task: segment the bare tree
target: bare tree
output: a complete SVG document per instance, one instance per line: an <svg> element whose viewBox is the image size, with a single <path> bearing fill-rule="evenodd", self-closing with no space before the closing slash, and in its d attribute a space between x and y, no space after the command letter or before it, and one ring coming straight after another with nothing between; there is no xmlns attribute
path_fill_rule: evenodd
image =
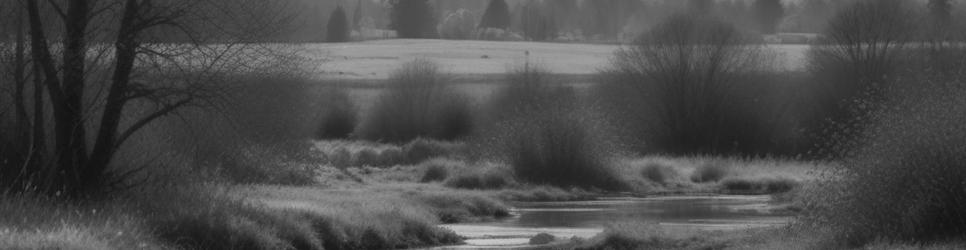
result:
<svg viewBox="0 0 966 250"><path fill-rule="evenodd" d="M271 27L287 20L272 3L252 0L232 1L124 0L99 1L91 0L50 1L23 0L29 34L31 64L36 72L32 79L41 84L46 97L34 96L35 122L30 125L36 136L44 137L43 108L45 101L52 112L52 138L34 138L33 143L51 141L51 146L35 161L3 165L5 172L16 172L18 186L9 188L21 191L31 190L72 196L101 191L124 180L138 170L111 169L112 160L128 139L153 122L186 107L208 104L219 95L218 88L206 84L212 83L210 76L229 71L245 70L260 61L241 57L262 51L249 42L278 29ZM177 30L188 44L157 44L165 39L158 34ZM63 24L63 30L49 28L55 22ZM55 18L44 17L47 11L55 12ZM50 46L57 38L62 46ZM35 96L42 92L40 88L35 88Z"/></svg>
<svg viewBox="0 0 966 250"><path fill-rule="evenodd" d="M816 78L821 87L816 96L823 98L815 101L819 118L813 120L825 123L811 126L818 131L824 131L820 137L831 136L835 134L859 132L861 124L855 124L856 119L867 113L879 103L884 89L890 85L900 70L900 61L904 50L914 36L915 21L911 17L916 13L902 0L867 0L857 2L841 10L830 20L822 37L818 44L813 45L808 54L808 69ZM835 129L827 129L830 125Z"/></svg>
<svg viewBox="0 0 966 250"><path fill-rule="evenodd" d="M751 91L738 86L757 74L766 70L772 57L761 44L757 44L731 24L693 14L677 14L669 18L645 34L633 45L617 52L612 66L605 76L613 77L612 81L628 90L622 94L632 95L640 105L633 108L634 116L645 120L646 127L652 131L645 132L650 144L669 153L729 153L741 144L763 138L766 131L756 130L755 116L748 114L742 106L747 99L738 95L744 91Z"/></svg>

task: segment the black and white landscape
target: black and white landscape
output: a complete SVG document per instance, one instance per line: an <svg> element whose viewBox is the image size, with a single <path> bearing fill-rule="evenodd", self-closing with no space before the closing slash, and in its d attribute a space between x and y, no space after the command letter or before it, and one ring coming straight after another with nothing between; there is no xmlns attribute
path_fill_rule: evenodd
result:
<svg viewBox="0 0 966 250"><path fill-rule="evenodd" d="M966 0L0 0L0 249L770 249L966 249Z"/></svg>

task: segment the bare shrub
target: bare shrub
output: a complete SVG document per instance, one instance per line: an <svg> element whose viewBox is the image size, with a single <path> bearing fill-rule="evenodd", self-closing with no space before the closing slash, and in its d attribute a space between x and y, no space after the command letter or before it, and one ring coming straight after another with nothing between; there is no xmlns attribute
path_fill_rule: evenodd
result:
<svg viewBox="0 0 966 250"><path fill-rule="evenodd" d="M591 107L581 107L573 88L552 85L550 75L545 71L525 65L522 69L518 69L509 76L509 85L494 95L490 111L491 122L482 138L482 151L509 163L518 179L530 183L555 185L567 187L594 187L608 189L620 189L624 187L623 182L617 178L611 168L612 158L618 147L613 143L606 125Z"/></svg>
<svg viewBox="0 0 966 250"><path fill-rule="evenodd" d="M816 80L814 94L817 109L815 121L819 123L809 126L818 129L825 129L818 135L824 138L839 135L849 136L862 129L860 124L854 124L855 120L872 111L881 98L882 90L899 76L905 49L913 37L915 13L906 1L890 0L872 1L866 0L856 2L838 12L829 22L819 42L811 47L808 53L808 71L812 73Z"/></svg>
<svg viewBox="0 0 966 250"><path fill-rule="evenodd" d="M810 220L813 225L832 229L834 242L855 246L865 245L877 240L925 242L933 240L959 239L966 231L966 183L966 157L963 153L966 148L966 104L962 97L966 91L962 75L956 78L939 81L906 79L917 83L908 88L890 88L887 93L888 107L874 112L870 117L872 125L860 135L846 154L841 165L828 171L822 189L809 197L810 206L808 210L814 212Z"/></svg>
<svg viewBox="0 0 966 250"><path fill-rule="evenodd" d="M417 59L406 63L399 69L393 72L390 77L388 89L382 94L357 131L359 137L366 140L397 143L404 143L420 137L429 138L452 139L462 137L472 129L463 126L469 126L473 123L467 98L457 93L449 87L447 82L436 63L426 59Z"/></svg>
<svg viewBox="0 0 966 250"><path fill-rule="evenodd" d="M756 102L765 88L744 88L762 83L762 76L769 71L768 65L774 57L761 44L750 38L728 23L691 14L678 14L670 17L647 32L632 45L616 52L612 66L603 73L605 85L612 85L612 90L603 92L607 101L623 102L616 111L619 121L637 131L631 133L642 136L649 149L663 153L689 154L755 153L769 147L774 131L772 122L778 111L758 112Z"/></svg>

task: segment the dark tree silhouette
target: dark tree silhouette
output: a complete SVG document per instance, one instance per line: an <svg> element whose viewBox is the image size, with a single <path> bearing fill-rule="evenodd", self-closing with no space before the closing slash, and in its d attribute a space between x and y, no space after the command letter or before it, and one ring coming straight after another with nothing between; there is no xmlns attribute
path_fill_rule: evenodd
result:
<svg viewBox="0 0 966 250"><path fill-rule="evenodd" d="M753 10L754 8L756 18L758 22L760 32L766 34L772 34L776 33L779 24L785 14L784 6L782 4L780 0L756 0L753 5Z"/></svg>
<svg viewBox="0 0 966 250"><path fill-rule="evenodd" d="M349 41L350 32L349 25L346 14L342 6L338 6L331 14L327 26L327 31L326 42L345 42Z"/></svg>
<svg viewBox="0 0 966 250"><path fill-rule="evenodd" d="M528 40L543 41L553 39L556 37L557 31L556 24L552 14L551 16L537 1L529 1L523 8L521 12L521 25L524 35Z"/></svg>
<svg viewBox="0 0 966 250"><path fill-rule="evenodd" d="M354 30L360 31L362 30L363 8L363 0L359 0L354 11L352 19L352 26Z"/></svg>
<svg viewBox="0 0 966 250"><path fill-rule="evenodd" d="M483 16L480 21L479 28L489 28L506 29L510 27L511 17L510 13L509 8L505 0L491 0Z"/></svg>
<svg viewBox="0 0 966 250"><path fill-rule="evenodd" d="M929 40L933 40L934 44L939 44L945 40L952 21L951 14L952 4L950 0L930 0L928 4L930 25L929 36Z"/></svg>
<svg viewBox="0 0 966 250"><path fill-rule="evenodd" d="M30 138L26 146L18 146L15 159L0 155L0 192L34 192L75 197L100 194L108 190L132 185L130 178L144 168L132 169L112 164L116 155L140 131L163 117L175 114L183 108L209 105L220 93L210 77L216 71L242 68L226 55L249 49L252 39L288 25L283 23L288 18L260 17L260 13L280 13L274 1L238 0L231 2L123 0L108 3L90 0L53 1L23 0L20 7L23 14L22 27L18 28L21 49L29 48L33 100L18 98L17 102L32 103L34 121L29 123ZM164 37L152 36L166 27L176 27L179 32L195 39L178 49L169 49L150 43ZM227 34L197 34L203 31L191 26L207 24L217 25ZM56 9L60 17L55 19L46 18L41 3ZM192 65L203 69L187 73L182 61L191 61ZM203 36L229 46L206 47L211 40L199 40ZM102 68L108 73L103 78L91 77ZM90 56L91 52L112 54L110 58ZM7 133L20 134L15 131L0 131L0 137ZM217 9L224 17L211 15ZM168 77L165 73L184 73ZM165 36L179 36L172 33L164 33ZM93 46L94 42L109 46ZM236 60L248 64L250 60Z"/></svg>
<svg viewBox="0 0 966 250"><path fill-rule="evenodd" d="M558 23L558 28L562 30L570 31L571 30L576 29L580 21L579 19L574 17L578 15L578 11L579 9L577 0L554 0L549 2L550 6L551 5L553 17Z"/></svg>
<svg viewBox="0 0 966 250"><path fill-rule="evenodd" d="M403 38L432 38L436 37L436 25L437 21L432 6L428 0L389 0L390 10L391 28L397 32L398 37Z"/></svg>

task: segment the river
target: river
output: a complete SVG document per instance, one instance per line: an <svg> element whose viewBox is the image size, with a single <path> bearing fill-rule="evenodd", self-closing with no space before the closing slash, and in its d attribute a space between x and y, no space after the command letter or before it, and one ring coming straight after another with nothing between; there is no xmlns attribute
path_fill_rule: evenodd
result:
<svg viewBox="0 0 966 250"><path fill-rule="evenodd" d="M790 214L774 213L770 196L670 196L668 197L636 198L631 197L601 198L590 201L560 202L526 202L514 203L513 216L504 220L482 223L455 224L441 225L467 238L465 245L434 248L435 249L519 249L529 247L529 239L540 233L552 234L558 239L570 239L571 237L590 238L602 232L606 224L623 221L643 221L655 223L661 228L695 230L734 230L751 228L779 226L787 224L792 218Z"/></svg>

